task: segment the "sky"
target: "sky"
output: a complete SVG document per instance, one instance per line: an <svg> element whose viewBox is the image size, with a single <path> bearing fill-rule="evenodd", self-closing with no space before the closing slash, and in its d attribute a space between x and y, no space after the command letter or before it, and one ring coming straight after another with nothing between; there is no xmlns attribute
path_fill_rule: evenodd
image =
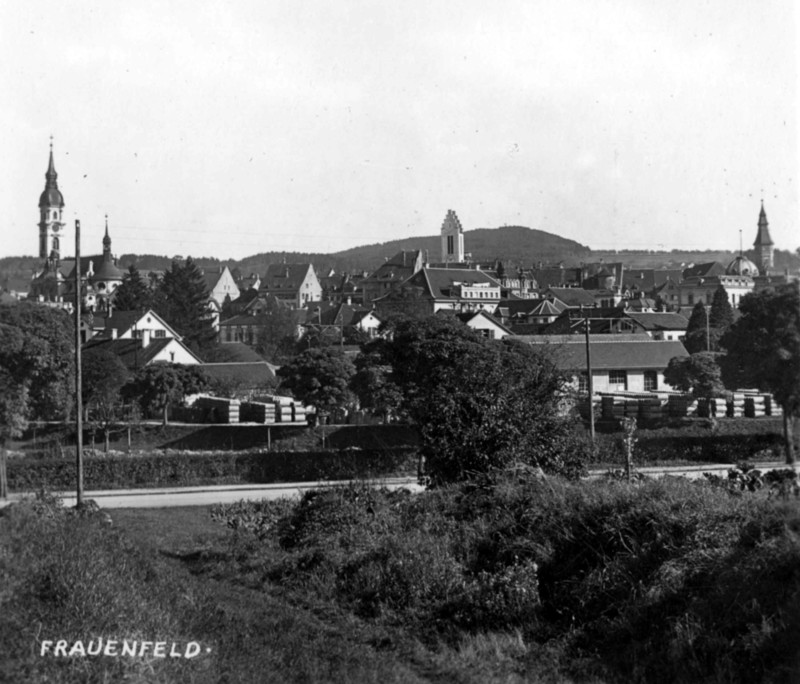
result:
<svg viewBox="0 0 800 684"><path fill-rule="evenodd" d="M745 249L753 242L762 197L777 249L800 248L797 10L792 0L672 0L663 3L638 0L475 0L406 2L259 0L30 1L0 4L0 208L3 224L0 257L38 253L38 198L44 187L51 134L59 186L64 196L68 240L74 240L73 221L80 218L83 254L100 250L106 214L115 252L236 259L266 251L329 252L402 238L437 234L448 209L455 209L465 230L518 224L561 235L596 249L738 249L741 231Z"/></svg>

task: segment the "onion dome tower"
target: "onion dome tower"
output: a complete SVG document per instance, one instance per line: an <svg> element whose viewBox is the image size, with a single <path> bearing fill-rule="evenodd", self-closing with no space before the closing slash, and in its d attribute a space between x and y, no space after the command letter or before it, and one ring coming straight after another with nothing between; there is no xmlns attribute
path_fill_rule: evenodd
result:
<svg viewBox="0 0 800 684"><path fill-rule="evenodd" d="M39 199L40 220L39 225L39 257L43 259L53 258L56 262L60 257L60 241L64 226L62 219L62 213L65 206L63 196L58 187L57 180L57 175L54 165L52 136L51 138L48 170L45 175L46 179L46 186Z"/></svg>
<svg viewBox="0 0 800 684"><path fill-rule="evenodd" d="M758 230L754 245L756 253L756 259L760 266L763 274L765 274L774 267L774 247L769 232L768 223L762 199L758 223Z"/></svg>

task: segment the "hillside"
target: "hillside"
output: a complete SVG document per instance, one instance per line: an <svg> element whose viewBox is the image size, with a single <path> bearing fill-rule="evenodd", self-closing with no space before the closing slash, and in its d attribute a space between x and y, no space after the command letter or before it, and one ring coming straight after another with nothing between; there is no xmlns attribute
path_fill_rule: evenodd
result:
<svg viewBox="0 0 800 684"><path fill-rule="evenodd" d="M622 262L628 266L677 268L692 263L718 261L727 264L736 253L717 249L687 251L675 249L670 251L593 250L574 241L543 231L520 226L504 226L497 228L481 228L465 232L465 248L473 261L485 263L500 259L507 266L529 267L541 262L548 264L563 262L567 265L577 265L582 262ZM363 271L371 272L387 259L402 250L422 250L434 264L440 260L440 236L411 237L361 246L333 253L267 252L256 254L240 260L222 260L211 257L195 257L196 263L203 269L216 269L223 263L245 275L265 272L268 264L284 261L290 263L311 262L320 274L328 271L356 273ZM41 260L30 256L0 257L0 285L15 289L26 289L32 273L41 268ZM119 264L124 270L133 262L142 272L167 270L173 257L145 254L126 254L120 255ZM775 249L775 272L782 272L787 268L793 273L800 270L800 254ZM754 259L750 249L744 253Z"/></svg>

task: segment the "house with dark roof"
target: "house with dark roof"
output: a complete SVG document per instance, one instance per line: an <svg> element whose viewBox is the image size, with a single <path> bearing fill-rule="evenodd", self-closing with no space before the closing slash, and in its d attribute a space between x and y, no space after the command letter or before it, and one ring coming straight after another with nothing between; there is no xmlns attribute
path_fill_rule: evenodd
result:
<svg viewBox="0 0 800 684"><path fill-rule="evenodd" d="M383 264L370 275L360 282L363 303L368 306L377 299L385 295L393 288L404 282L419 271L423 267L422 252L418 250L401 250Z"/></svg>
<svg viewBox="0 0 800 684"><path fill-rule="evenodd" d="M482 310L476 312L452 313L446 310L440 310L437 315L453 315L468 327L473 330L486 339L499 340L513 335L512 331L493 316L489 315L486 311Z"/></svg>
<svg viewBox="0 0 800 684"><path fill-rule="evenodd" d="M594 294L581 288L575 287L549 287L543 293L544 297L559 303L565 308L591 307L595 305L596 301Z"/></svg>
<svg viewBox="0 0 800 684"><path fill-rule="evenodd" d="M624 316L633 321L638 329L643 331L654 339L661 340L680 341L685 336L688 325L688 319L679 313L669 312L645 312L625 311Z"/></svg>
<svg viewBox="0 0 800 684"><path fill-rule="evenodd" d="M664 380L663 373L672 358L689 356L681 341L656 340L646 335L591 335L589 343L592 370L593 388L596 393L625 391L634 392L673 390ZM549 351L558 367L571 374L578 391L586 392L588 388L587 361L587 346L583 336L567 335L535 335L516 338Z"/></svg>
<svg viewBox="0 0 800 684"><path fill-rule="evenodd" d="M272 264L268 266L267 271L261 281L259 291L260 296L271 295L295 308L301 308L310 302L317 302L322 300L322 288L314 269L313 264L307 263L299 264Z"/></svg>
<svg viewBox="0 0 800 684"><path fill-rule="evenodd" d="M135 372L139 369L157 362L162 362L189 365L201 364L202 360L192 352L176 338L163 338L151 339L146 335L140 338L117 339L97 337L91 339L81 346L84 351L99 349L106 350L117 355L129 370Z"/></svg>
<svg viewBox="0 0 800 684"><path fill-rule="evenodd" d="M275 372L278 367L263 361L211 363L203 363L201 368L211 381L213 387L224 391L226 395L239 399L247 399L275 388L278 384Z"/></svg>
<svg viewBox="0 0 800 684"><path fill-rule="evenodd" d="M423 267L419 271L383 296L374 301L379 314L385 312L394 312L421 315L429 315L445 309L461 312L474 312L484 310L491 314L495 311L501 300L502 287L500 282L480 269L454 268L441 268Z"/></svg>

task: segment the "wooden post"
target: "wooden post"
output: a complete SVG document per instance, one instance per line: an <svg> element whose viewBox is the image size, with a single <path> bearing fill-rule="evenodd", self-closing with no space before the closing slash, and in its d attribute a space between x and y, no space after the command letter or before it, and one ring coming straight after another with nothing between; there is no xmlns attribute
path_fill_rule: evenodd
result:
<svg viewBox="0 0 800 684"><path fill-rule="evenodd" d="M75 219L75 353L76 419L76 507L80 509L83 504L83 424L81 354L81 337L80 333L81 315L81 272L80 249L80 221Z"/></svg>

